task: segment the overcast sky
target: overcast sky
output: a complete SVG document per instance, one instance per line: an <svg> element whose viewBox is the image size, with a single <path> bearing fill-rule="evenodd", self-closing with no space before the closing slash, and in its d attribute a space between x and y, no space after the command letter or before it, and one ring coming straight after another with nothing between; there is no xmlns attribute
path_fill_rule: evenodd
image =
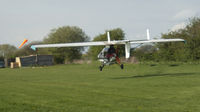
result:
<svg viewBox="0 0 200 112"><path fill-rule="evenodd" d="M136 39L144 39L146 34L146 30L148 27L152 38L159 37L161 33L165 33L171 30L184 27L190 17L199 16L200 14L200 0L97 0L32 0L0 0L0 44L8 43L17 46L26 38L30 41L42 40L46 36L47 36L51 29L57 28L66 25L77 26L83 29L90 38L92 38L97 35L104 32L108 29L118 28L122 28L125 32L127 39L135 40Z"/></svg>

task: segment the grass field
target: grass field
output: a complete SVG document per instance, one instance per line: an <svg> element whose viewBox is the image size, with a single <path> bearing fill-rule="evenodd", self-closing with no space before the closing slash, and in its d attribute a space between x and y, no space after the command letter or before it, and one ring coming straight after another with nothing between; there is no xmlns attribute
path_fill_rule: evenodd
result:
<svg viewBox="0 0 200 112"><path fill-rule="evenodd" d="M200 65L184 64L186 65L171 66L167 64L163 65L157 65L153 66L141 64L133 65L125 65L125 69L121 70L117 65L110 66L106 66L104 70L100 72L97 64L91 64L87 65L60 65L48 67L25 68L15 69L0 69L0 112L24 112L22 111L31 112L63 112L67 111L72 112L200 112Z"/></svg>

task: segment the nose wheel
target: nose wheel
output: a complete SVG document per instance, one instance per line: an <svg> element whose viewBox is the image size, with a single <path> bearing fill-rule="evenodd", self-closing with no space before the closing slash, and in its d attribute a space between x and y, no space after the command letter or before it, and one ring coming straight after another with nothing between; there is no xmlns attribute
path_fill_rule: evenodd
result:
<svg viewBox="0 0 200 112"><path fill-rule="evenodd" d="M120 66L121 69L124 69L124 65L122 63Z"/></svg>

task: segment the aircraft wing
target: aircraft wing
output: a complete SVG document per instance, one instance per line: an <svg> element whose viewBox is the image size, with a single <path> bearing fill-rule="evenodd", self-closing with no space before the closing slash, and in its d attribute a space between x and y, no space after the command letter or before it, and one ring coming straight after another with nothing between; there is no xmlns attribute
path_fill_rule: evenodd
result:
<svg viewBox="0 0 200 112"><path fill-rule="evenodd" d="M174 42L183 41L183 42L186 40L182 39L154 39L152 40L138 40L140 41L130 40L131 45L132 44L138 44L147 43L151 43L164 42Z"/></svg>
<svg viewBox="0 0 200 112"><path fill-rule="evenodd" d="M94 46L98 46L113 45L120 45L124 44L123 45L128 43L133 44L151 43L164 42L169 42L184 41L183 39L156 39L152 40L125 40L111 41L107 42L109 41L103 41L89 42L85 42L65 43L51 44L47 44L33 45L30 47L34 50L36 50L36 48L45 48L60 47L79 47Z"/></svg>
<svg viewBox="0 0 200 112"><path fill-rule="evenodd" d="M149 31L147 28L147 40L124 40L110 41L110 35L108 31L107 34L108 41L103 41L89 42L85 42L69 43L65 43L51 44L47 44L33 45L30 47L34 50L36 50L38 48L43 48L60 47L77 47L94 46L98 46L115 45L125 45L125 57L128 58L130 57L130 52L131 44L138 44L149 43L166 42L171 42L186 41L182 39L150 39Z"/></svg>
<svg viewBox="0 0 200 112"><path fill-rule="evenodd" d="M89 42L81 42L69 43L65 43L51 44L47 44L33 45L30 47L34 50L36 50L36 48L44 48L59 47L79 47L94 46L99 46L112 45L116 45L125 44L125 43L130 41L128 40L120 40L118 41L113 41L107 42L109 41L103 41Z"/></svg>

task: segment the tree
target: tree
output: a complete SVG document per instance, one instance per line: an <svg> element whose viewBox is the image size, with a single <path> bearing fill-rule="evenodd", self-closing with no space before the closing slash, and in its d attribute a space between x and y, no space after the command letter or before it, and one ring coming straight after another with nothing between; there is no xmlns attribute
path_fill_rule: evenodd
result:
<svg viewBox="0 0 200 112"><path fill-rule="evenodd" d="M16 52L17 48L15 46L7 44L4 44L0 45L0 56L6 58L14 58L14 53Z"/></svg>
<svg viewBox="0 0 200 112"><path fill-rule="evenodd" d="M124 40L125 36L125 34L123 30L119 28L115 28L117 29L108 30L103 34L99 34L98 36L94 37L93 41L107 41L107 33L105 33L109 31L110 32L110 36L111 40ZM90 47L88 53L92 58L94 60L98 59L97 58L98 53L102 51L101 50L106 46L92 46L94 47ZM122 54L124 57L124 52L125 50L124 45L118 45L114 47L119 48L119 52L121 56Z"/></svg>
<svg viewBox="0 0 200 112"><path fill-rule="evenodd" d="M131 54L135 56L135 57L141 61L150 61L155 60L156 62L156 57L155 59L157 50L158 49L154 46L156 45L144 45L140 47L133 50L133 52Z"/></svg>
<svg viewBox="0 0 200 112"><path fill-rule="evenodd" d="M54 29L50 32L50 33L47 38L45 38L43 42L46 44L63 43L81 42L84 42L89 40L89 38L81 28L74 26L65 26ZM64 63L65 59L66 60L70 62L71 62L75 59L80 59L82 54L82 51L85 49L82 47L78 47L74 48L49 48L48 51L49 52L54 55L54 59L56 63Z"/></svg>
<svg viewBox="0 0 200 112"><path fill-rule="evenodd" d="M200 58L200 18L193 18L189 20L189 23L186 27L186 28L164 34L162 34L162 38L181 38L185 40L186 40L186 44L179 42L171 43L157 44L159 49L159 55L161 55L162 60L168 61L166 60L175 61L185 61L183 62L199 60Z"/></svg>
<svg viewBox="0 0 200 112"><path fill-rule="evenodd" d="M164 34L161 34L161 38L166 39L181 38L185 40L185 43L181 42L177 42L161 43L156 43L154 47L158 50L154 50L154 52L150 53L146 53L141 50L141 48L136 50L134 55L139 58L140 61L148 61L150 58L155 61L177 61L182 62L195 61L199 61L200 57L200 18L196 17L189 19L189 21L187 25L184 29L180 29L176 31L172 31Z"/></svg>

